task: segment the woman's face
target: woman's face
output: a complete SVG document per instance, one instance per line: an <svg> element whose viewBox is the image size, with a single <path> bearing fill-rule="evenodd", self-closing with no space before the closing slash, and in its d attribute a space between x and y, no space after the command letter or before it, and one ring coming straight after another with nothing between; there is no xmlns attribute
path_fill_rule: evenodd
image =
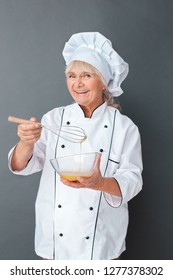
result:
<svg viewBox="0 0 173 280"><path fill-rule="evenodd" d="M81 72L73 71L73 68L67 75L67 86L70 93L73 99L85 110L85 109L91 112L98 106L102 103L103 103L103 92L104 86L99 76L96 74L88 72Z"/></svg>

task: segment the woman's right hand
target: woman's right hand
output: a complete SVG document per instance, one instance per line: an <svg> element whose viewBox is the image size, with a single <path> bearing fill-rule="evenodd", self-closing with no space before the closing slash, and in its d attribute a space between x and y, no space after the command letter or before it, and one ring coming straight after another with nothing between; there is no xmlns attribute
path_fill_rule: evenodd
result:
<svg viewBox="0 0 173 280"><path fill-rule="evenodd" d="M41 125L37 120L37 119L33 117L29 119L34 123L29 124L19 124L18 127L17 135L19 136L20 140L23 144L24 145L28 146L33 147L36 142L37 142L41 135L41 129L42 131Z"/></svg>
<svg viewBox="0 0 173 280"><path fill-rule="evenodd" d="M30 120L34 123L28 124L19 124L18 127L17 135L19 136L20 140L15 149L12 156L11 161L11 166L12 170L19 171L25 168L33 154L34 144L37 142L41 135L41 124L37 122L37 119L32 117Z"/></svg>

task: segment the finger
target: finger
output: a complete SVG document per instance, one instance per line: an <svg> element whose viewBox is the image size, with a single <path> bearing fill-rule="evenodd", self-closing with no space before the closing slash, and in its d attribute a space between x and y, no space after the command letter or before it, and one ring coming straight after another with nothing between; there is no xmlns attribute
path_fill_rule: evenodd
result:
<svg viewBox="0 0 173 280"><path fill-rule="evenodd" d="M76 180L77 181L73 181L65 180L61 178L60 177L61 182L66 185L74 188L79 188L83 187L80 182Z"/></svg>
<svg viewBox="0 0 173 280"><path fill-rule="evenodd" d="M34 124L21 124L17 127L20 129L24 131L34 130L37 129L41 129L41 124L37 123L32 123Z"/></svg>
<svg viewBox="0 0 173 280"><path fill-rule="evenodd" d="M18 130L21 134L30 135L38 134L42 132L41 131L42 129L41 128L27 129L23 129L20 127L19 126Z"/></svg>
<svg viewBox="0 0 173 280"><path fill-rule="evenodd" d="M99 168L100 166L100 165L102 154L100 153L97 154L97 159L96 163Z"/></svg>
<svg viewBox="0 0 173 280"><path fill-rule="evenodd" d="M30 120L30 121L34 122L38 122L36 118L35 117L31 117Z"/></svg>
<svg viewBox="0 0 173 280"><path fill-rule="evenodd" d="M37 118L33 117L32 118L31 116L30 121L32 121L36 128L37 128L41 127L41 123L38 122Z"/></svg>
<svg viewBox="0 0 173 280"><path fill-rule="evenodd" d="M36 138L40 137L41 133L39 133L41 132L37 133L33 132L35 133L31 133L27 134L29 133L22 134L24 133L19 133L20 136L24 137L28 137L29 138L30 137L34 139L35 138Z"/></svg>
<svg viewBox="0 0 173 280"><path fill-rule="evenodd" d="M102 155L103 154L99 153L97 155L96 163L94 169L94 171L99 170L100 170L101 157Z"/></svg>
<svg viewBox="0 0 173 280"><path fill-rule="evenodd" d="M28 138L32 139L37 138L41 136L41 131L40 129L28 131L24 131L20 129L18 129L17 134L20 138L24 138L28 139Z"/></svg>
<svg viewBox="0 0 173 280"><path fill-rule="evenodd" d="M27 138L31 137L31 139L37 138L40 137L41 133L40 129L39 131L25 131L19 130L18 129L17 134L20 138L23 137L27 137Z"/></svg>
<svg viewBox="0 0 173 280"><path fill-rule="evenodd" d="M40 138L40 135L33 135L27 136L19 135L19 137L22 141L26 142L30 142L30 141L34 143L35 142Z"/></svg>
<svg viewBox="0 0 173 280"><path fill-rule="evenodd" d="M87 185L85 184L90 184L92 180L91 179L91 178L77 177L78 182L80 182L82 184Z"/></svg>

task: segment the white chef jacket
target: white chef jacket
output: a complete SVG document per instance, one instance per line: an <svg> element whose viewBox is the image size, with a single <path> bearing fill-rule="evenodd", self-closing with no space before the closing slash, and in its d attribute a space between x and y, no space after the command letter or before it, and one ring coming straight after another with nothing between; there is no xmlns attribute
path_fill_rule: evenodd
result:
<svg viewBox="0 0 173 280"><path fill-rule="evenodd" d="M84 188L77 189L64 185L60 180L59 176L54 170L50 163L50 159L55 157L80 153L80 143L71 143L43 128L40 138L35 145L33 155L25 169L14 174L24 175L28 175L42 170L40 184L36 201L36 207L35 251L38 255L47 259L81 260L100 259L111 259L119 257L125 249L125 241L128 224L128 201L134 197L142 189L142 178L141 176L142 168L141 145L139 132L137 127L128 117L123 115L116 109L104 103L94 110L90 118L85 118L84 113L80 106L76 103L68 106L54 109L43 116L42 121L43 124L54 126L69 125L76 125L84 129L88 139L82 143L82 152L102 152L100 169L103 176L115 178L119 184L122 196L121 198L96 190ZM14 147L9 154L9 159L11 157Z"/></svg>

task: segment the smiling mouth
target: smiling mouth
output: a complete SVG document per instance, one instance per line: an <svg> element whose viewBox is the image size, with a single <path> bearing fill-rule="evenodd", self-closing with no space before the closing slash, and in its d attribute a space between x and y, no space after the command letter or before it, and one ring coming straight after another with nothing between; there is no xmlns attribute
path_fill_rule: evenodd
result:
<svg viewBox="0 0 173 280"><path fill-rule="evenodd" d="M89 91L75 91L75 93L80 94L85 94Z"/></svg>

